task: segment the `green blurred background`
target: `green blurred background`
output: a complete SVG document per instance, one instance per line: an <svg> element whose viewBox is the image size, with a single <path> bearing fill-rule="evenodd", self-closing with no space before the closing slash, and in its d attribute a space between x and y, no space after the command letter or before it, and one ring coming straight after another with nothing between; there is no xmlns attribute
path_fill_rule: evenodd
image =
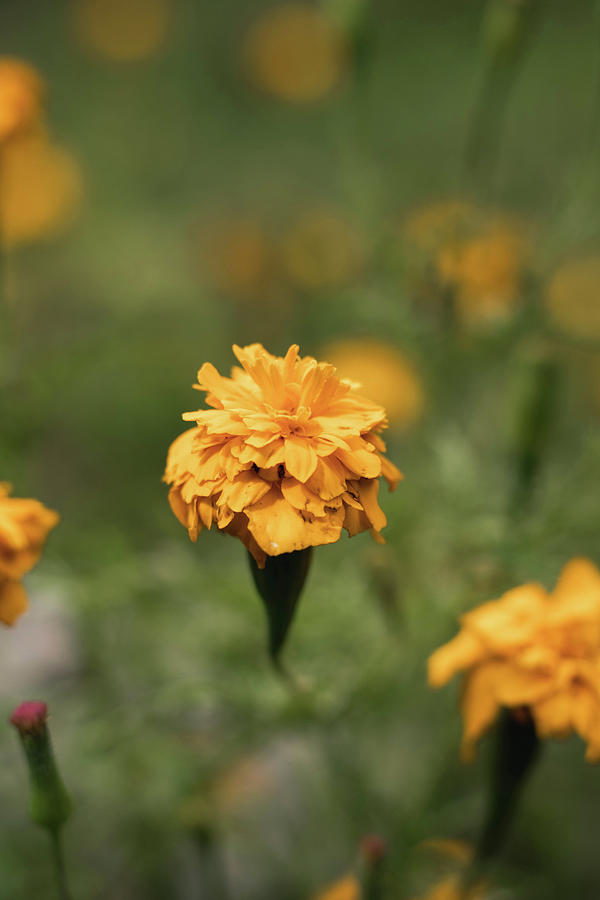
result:
<svg viewBox="0 0 600 900"><path fill-rule="evenodd" d="M573 555L599 557L597 488L600 475L600 144L595 133L600 32L592 0L551 1L512 32L496 17L481 39L486 3L419 0L307 4L318 29L288 33L282 17L262 46L257 25L285 5L240 0L147 2L3 0L0 6L0 51L34 63L47 84L47 126L51 140L71 153L81 190L60 223L17 241L10 251L10 296L0 317L0 479L60 512L62 521L27 584L31 608L15 627L0 632L0 717L31 696L48 701L57 755L77 808L65 840L75 898L304 900L353 868L361 835L375 831L389 842L385 897L411 899L435 883L438 865L418 845L436 837L474 840L483 814L488 750L471 766L460 765L457 689L434 693L426 687L425 659L455 628L456 614L526 580L552 585L562 564ZM303 698L293 698L271 673L265 657L263 616L241 544L207 533L193 546L169 510L161 477L168 445L182 429L180 414L199 403L190 386L205 359L225 372L232 363L231 344L258 341L279 355L293 342L322 359L348 340L346 357L379 372L379 399L400 403L389 433L389 454L406 475L397 492L381 499L389 520L383 549L364 535L318 550L286 655L306 687ZM599 772L583 762L584 746L577 738L545 747L494 880L503 898L597 898ZM6 726L0 742L0 897L53 897L44 836L28 822L26 776L15 737ZM492 137L474 164L464 158L473 128ZM498 0L489 16L519 15L526 3ZM440 209L441 225L415 220L415 210Z"/></svg>

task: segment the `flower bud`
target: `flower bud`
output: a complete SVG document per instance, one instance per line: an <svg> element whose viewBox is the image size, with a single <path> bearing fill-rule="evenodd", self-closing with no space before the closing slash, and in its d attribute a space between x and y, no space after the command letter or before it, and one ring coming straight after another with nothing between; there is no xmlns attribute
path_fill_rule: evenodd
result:
<svg viewBox="0 0 600 900"><path fill-rule="evenodd" d="M384 839L375 834L364 835L360 845L363 872L362 881L363 890L362 895L365 900L382 900L384 893L384 861L387 854L387 845Z"/></svg>
<svg viewBox="0 0 600 900"><path fill-rule="evenodd" d="M268 624L268 648L271 659L277 663L296 610L297 604L308 574L312 557L312 546L303 550L280 554L279 556L267 556L264 568L260 569L252 556L249 557L253 580L266 609Z"/></svg>
<svg viewBox="0 0 600 900"><path fill-rule="evenodd" d="M53 832L58 831L70 816L71 803L55 764L47 722L48 711L46 703L38 701L27 701L18 706L10 717L10 721L18 731L28 765L31 789L30 802L30 812L32 820L39 825Z"/></svg>

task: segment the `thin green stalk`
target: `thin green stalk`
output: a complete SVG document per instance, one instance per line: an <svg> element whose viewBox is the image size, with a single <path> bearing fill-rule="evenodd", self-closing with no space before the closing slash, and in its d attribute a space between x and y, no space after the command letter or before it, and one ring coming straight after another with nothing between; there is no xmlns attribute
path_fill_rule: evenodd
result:
<svg viewBox="0 0 600 900"><path fill-rule="evenodd" d="M50 837L52 858L54 867L58 897L62 900L72 900L72 896L68 884L65 861L60 829L56 828L48 831Z"/></svg>

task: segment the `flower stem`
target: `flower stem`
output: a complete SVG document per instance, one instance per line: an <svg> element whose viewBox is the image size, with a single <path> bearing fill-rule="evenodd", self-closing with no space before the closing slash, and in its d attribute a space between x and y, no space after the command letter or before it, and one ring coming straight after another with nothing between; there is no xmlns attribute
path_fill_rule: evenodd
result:
<svg viewBox="0 0 600 900"><path fill-rule="evenodd" d="M534 722L527 708L512 710L503 710L496 732L496 743L492 768L488 812L476 848L473 864L466 874L466 882L470 885L477 881L485 864L496 855L502 847L514 818L520 796L527 778L539 756L540 742L537 736Z"/></svg>
<svg viewBox="0 0 600 900"><path fill-rule="evenodd" d="M51 845L51 850L58 896L62 900L72 900L72 896L69 889L67 878L60 828L48 829Z"/></svg>

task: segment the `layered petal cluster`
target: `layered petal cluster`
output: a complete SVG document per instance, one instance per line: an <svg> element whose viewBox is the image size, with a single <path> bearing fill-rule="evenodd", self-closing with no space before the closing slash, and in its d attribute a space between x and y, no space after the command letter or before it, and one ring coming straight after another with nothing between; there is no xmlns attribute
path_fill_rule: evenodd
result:
<svg viewBox="0 0 600 900"><path fill-rule="evenodd" d="M262 568L267 557L338 541L343 527L351 536L368 529L378 541L387 520L377 501L380 475L394 489L402 475L384 455L385 445L377 433L387 425L385 409L360 396L356 385L337 376L334 366L298 355L298 345L291 346L284 358L271 355L259 344L232 348L242 367L234 367L230 378L221 376L211 364L205 362L198 374L198 389L206 391L209 408L183 414L184 420L196 423L175 440L169 451L164 479L171 487L168 499L175 514L195 541L201 529L214 526L241 539Z"/></svg>
<svg viewBox="0 0 600 900"><path fill-rule="evenodd" d="M43 91L43 84L35 70L29 65L21 60L8 57L0 57L0 143L33 127L39 118L41 111L41 103Z"/></svg>
<svg viewBox="0 0 600 900"><path fill-rule="evenodd" d="M461 706L464 726L463 756L470 758L481 735L492 725L501 707L530 710L539 737L562 737L576 731L587 744L586 760L600 762L600 572L589 560L577 558L565 565L554 592L548 593L540 584L527 584L509 591L498 600L484 604L462 617L460 633L433 653L428 662L429 683L437 687L446 683L459 671L465 672Z"/></svg>
<svg viewBox="0 0 600 900"><path fill-rule="evenodd" d="M27 607L27 598L20 580L37 562L48 534L58 524L59 518L57 513L47 508L37 500L11 497L9 485L0 483L0 622L11 626Z"/></svg>

